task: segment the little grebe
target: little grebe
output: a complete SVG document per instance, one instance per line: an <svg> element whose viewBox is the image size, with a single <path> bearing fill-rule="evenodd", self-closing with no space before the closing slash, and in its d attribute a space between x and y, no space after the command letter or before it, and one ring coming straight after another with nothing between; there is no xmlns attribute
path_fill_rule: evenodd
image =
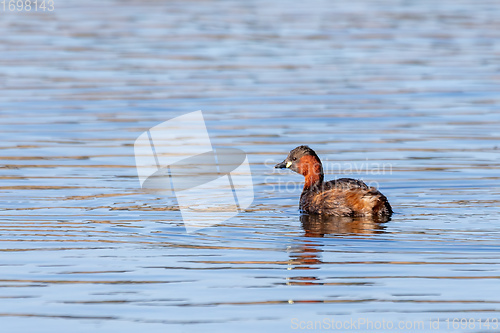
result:
<svg viewBox="0 0 500 333"><path fill-rule="evenodd" d="M274 168L287 168L304 176L305 180L303 191L301 195L299 208L306 213L331 215L336 216L362 216L387 217L392 214L392 209L386 197L375 188L368 186L360 180L345 178L324 182L324 177L322 165L320 160L316 153L309 147L304 145L291 150L286 159L282 162L277 164Z"/></svg>

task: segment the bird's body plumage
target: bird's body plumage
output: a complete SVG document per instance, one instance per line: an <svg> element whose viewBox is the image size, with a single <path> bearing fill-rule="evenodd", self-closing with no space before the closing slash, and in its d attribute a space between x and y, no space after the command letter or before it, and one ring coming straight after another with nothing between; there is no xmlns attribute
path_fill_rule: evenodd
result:
<svg viewBox="0 0 500 333"><path fill-rule="evenodd" d="M375 188L367 186L363 181L347 178L341 178L339 179L325 182L320 185L306 189L301 193L299 208L306 213L323 214L335 216L368 216L372 215L377 216L392 215L392 209L386 197Z"/></svg>

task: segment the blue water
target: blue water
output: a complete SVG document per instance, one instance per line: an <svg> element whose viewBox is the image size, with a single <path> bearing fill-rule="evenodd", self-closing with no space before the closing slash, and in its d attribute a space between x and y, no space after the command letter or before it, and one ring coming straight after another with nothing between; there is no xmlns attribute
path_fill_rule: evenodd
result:
<svg viewBox="0 0 500 333"><path fill-rule="evenodd" d="M138 332L180 332L331 331L327 323L358 323L339 330L364 332L391 331L387 323L420 332L487 332L500 330L500 242L500 111L500 8L495 1L352 1L348 3L316 0L300 3L285 1L76 1L56 2L54 12L4 12L0 20L0 230L0 321L5 332ZM186 234L179 210L172 201L141 192L135 166L133 143L142 132L170 118L199 109L203 110L213 146L241 148L248 154L254 181L255 201L249 209L224 223ZM297 206L303 180L298 175L271 168L299 144L310 144L324 161L327 179L355 177L380 188L396 211L391 221L382 224L361 220L323 225L302 222Z"/></svg>

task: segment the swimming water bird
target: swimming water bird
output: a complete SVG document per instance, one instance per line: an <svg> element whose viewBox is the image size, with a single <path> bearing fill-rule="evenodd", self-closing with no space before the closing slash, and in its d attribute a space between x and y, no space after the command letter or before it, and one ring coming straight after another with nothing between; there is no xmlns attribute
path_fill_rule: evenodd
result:
<svg viewBox="0 0 500 333"><path fill-rule="evenodd" d="M303 145L292 150L284 161L276 165L275 168L287 168L304 176L305 180L304 188L299 201L299 207L303 212L313 214L321 214L335 216L369 216L378 218L385 217L389 217L392 213L392 209L386 197L375 188L367 186L363 181L347 178L342 178L326 182L324 182L324 175L321 161L315 152L307 146Z"/></svg>

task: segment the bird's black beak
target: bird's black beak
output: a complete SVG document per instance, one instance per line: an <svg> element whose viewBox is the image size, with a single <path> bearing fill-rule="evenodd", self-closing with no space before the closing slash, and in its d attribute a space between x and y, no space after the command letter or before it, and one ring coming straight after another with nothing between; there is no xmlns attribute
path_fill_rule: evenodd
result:
<svg viewBox="0 0 500 333"><path fill-rule="evenodd" d="M287 168L287 164L286 160L282 162L275 165L274 168L283 169L283 168Z"/></svg>

